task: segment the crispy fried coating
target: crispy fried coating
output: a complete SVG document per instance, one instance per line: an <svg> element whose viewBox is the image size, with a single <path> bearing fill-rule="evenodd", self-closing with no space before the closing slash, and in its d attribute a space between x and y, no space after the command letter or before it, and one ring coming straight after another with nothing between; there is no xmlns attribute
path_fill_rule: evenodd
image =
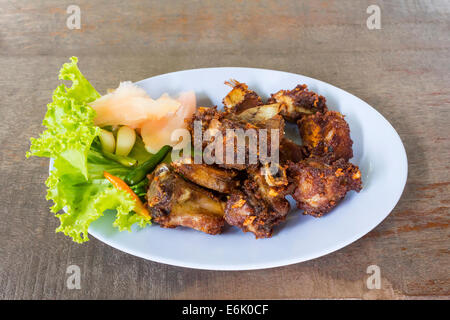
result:
<svg viewBox="0 0 450 320"><path fill-rule="evenodd" d="M223 140L216 140L212 134L209 139L203 139L202 144L204 149L213 143L218 143L222 142L223 158L217 165L222 168L239 170L243 170L257 166L261 157L256 157L255 162L250 158L250 154L256 154L260 148L260 143L265 142L267 150L267 155L271 155L272 139L272 135L277 135L280 142L284 135L284 120L281 116L277 115L267 120L263 121L248 122L232 112L219 112L216 107L202 107L197 109L194 115L187 121L189 130L195 142L196 137L194 129L195 125L195 121L201 121L202 137L206 136L207 131L212 132L220 132ZM238 161L237 156L239 154L238 143L242 138L245 143L243 146L242 151L245 157L242 161ZM234 162L226 158L226 151L230 146L234 148ZM266 142L258 138L263 136L259 134L261 129L267 129L267 137ZM213 149L211 154L217 157ZM233 131L236 135L230 135Z"/></svg>
<svg viewBox="0 0 450 320"><path fill-rule="evenodd" d="M196 111L190 118L186 118L185 121L187 125L187 128L190 132L194 138L194 124L196 121L201 122L202 126L202 133L203 133L212 126L211 123L217 123L223 117L221 113L217 110L217 106L211 107L198 107Z"/></svg>
<svg viewBox="0 0 450 320"><path fill-rule="evenodd" d="M273 227L285 220L290 208L289 202L284 198L288 191L288 183L285 167L280 167L276 175L271 175L268 171L267 174L262 174L260 168L254 169L248 171L248 177L244 182L242 188L232 193L227 201L225 209L225 220L231 225L239 227L245 232L253 232L256 238L267 238L272 236L273 232Z"/></svg>
<svg viewBox="0 0 450 320"><path fill-rule="evenodd" d="M150 182L146 197L149 210L154 221L166 228L184 226L212 234L220 233L225 223L238 227L244 231L253 233L257 239L272 237L274 227L284 221L290 209L286 196L291 194L304 214L319 217L331 211L351 190L358 192L362 189L361 173L358 167L347 161L353 157L350 129L342 114L328 110L325 97L308 90L307 85L297 85L293 90L280 90L272 95L265 105L261 98L244 83L232 79L226 83L233 88L223 100L225 111L218 111L216 107L199 107L191 117L185 120L195 145L202 146L204 164L195 164L181 159L168 164L160 164L148 178ZM261 159L261 129L267 129L267 155L279 152L278 170L271 173L265 158ZM299 145L284 136L285 121L296 122L304 145ZM245 163L237 162L242 150L237 147L237 141L245 141ZM234 161L229 162L226 150L233 146ZM257 150L257 159L254 164L250 159L250 152ZM256 131L256 140L245 133L250 129ZM206 162L205 154L214 157L215 163ZM196 121L201 121L200 132L194 130ZM214 155L220 148L224 155ZM227 135L234 130L237 136ZM219 132L221 136L214 136L214 132ZM278 140L280 145L271 145Z"/></svg>
<svg viewBox="0 0 450 320"><path fill-rule="evenodd" d="M282 105L278 103L269 104L258 106L250 108L236 115L241 119L250 122L261 122L266 121L280 114L282 109Z"/></svg>
<svg viewBox="0 0 450 320"><path fill-rule="evenodd" d="M263 104L261 98L253 91L248 89L248 87L245 83L241 83L233 79L229 80L231 81L226 81L225 84L230 86L233 88L227 95L223 100L223 103L228 110L237 114L238 114L247 109Z"/></svg>
<svg viewBox="0 0 450 320"><path fill-rule="evenodd" d="M148 176L149 181L151 181L147 194L147 204L153 220L165 228L174 228L178 226L182 226L192 228L210 234L216 234L220 233L225 222L223 217L224 213L225 202L222 201L209 191L203 188L185 180L177 174L173 172L168 165L163 163L158 166L153 173Z"/></svg>
<svg viewBox="0 0 450 320"><path fill-rule="evenodd" d="M235 193L231 194L227 202L225 210L225 219L228 224L239 227L244 232L252 232L255 236L256 239L272 237L273 231L273 226L285 220L285 215L281 215L272 209L266 206L264 202L259 199L251 192L247 192Z"/></svg>
<svg viewBox="0 0 450 320"><path fill-rule="evenodd" d="M234 118L225 115L217 121L212 121L208 129L220 131L222 139L222 149L223 151L221 160L219 160L218 166L227 169L244 170L248 168L257 166L258 160L252 161L250 154L250 149L252 142L248 141L244 137L245 143L242 148L239 148L238 135L241 133L251 132L248 130L253 130L255 136L257 135L258 127L250 123ZM227 148L230 148L230 144L233 150L232 155L234 159L227 159ZM238 158L238 154L240 150L245 154L241 162ZM258 149L258 141L253 146ZM227 133L236 133L236 135L227 135ZM216 143L215 138L212 138L209 142L213 141ZM219 157L213 152L216 158ZM220 139L216 141L220 144Z"/></svg>
<svg viewBox="0 0 450 320"><path fill-rule="evenodd" d="M353 190L358 192L362 189L361 174L358 167L342 159L330 164L326 164L321 158L309 158L296 163L289 163L288 174L294 189L292 195L296 201L298 209L303 209L305 214L319 217L328 212L338 204L345 196L348 191Z"/></svg>
<svg viewBox="0 0 450 320"><path fill-rule="evenodd" d="M281 114L288 122L295 122L304 115L313 114L317 112L324 112L327 110L326 99L322 96L308 90L307 85L303 84L304 85L298 85L292 90L281 90L271 95L271 97L268 101L269 104L278 103L282 105Z"/></svg>
<svg viewBox="0 0 450 320"><path fill-rule="evenodd" d="M270 105L264 105L248 109L238 115L231 113L226 116L230 119L236 119L250 123L261 129L268 129L270 135L271 130L276 129L279 131L279 143L283 140L284 136L285 124L284 118L280 114L280 104L274 104Z"/></svg>
<svg viewBox="0 0 450 320"><path fill-rule="evenodd" d="M237 173L236 171L227 169L220 168L216 166L203 164L195 164L192 158L189 164L181 158L180 160L171 162L171 165L175 172L182 175L185 178L192 182L209 189L223 193L229 193L237 187L240 181L236 179Z"/></svg>
<svg viewBox="0 0 450 320"><path fill-rule="evenodd" d="M279 153L280 164L285 164L289 161L294 162L298 162L308 157L310 155L309 154L306 148L297 144L293 141L285 137L281 140L280 144Z"/></svg>
<svg viewBox="0 0 450 320"><path fill-rule="evenodd" d="M247 171L249 180L254 183L253 188L257 194L277 212L279 213L286 214L289 209L289 205L285 197L289 192L289 182L287 176L287 166L276 165L278 170L272 174L269 169L269 165L267 164L255 169L250 169Z"/></svg>
<svg viewBox="0 0 450 320"><path fill-rule="evenodd" d="M328 111L324 113L318 113L304 117L298 121L298 127L304 145L308 150L312 156L327 158L330 163L342 158L347 161L353 157L353 152L352 148L353 142L350 136L350 129L342 114L335 111Z"/></svg>

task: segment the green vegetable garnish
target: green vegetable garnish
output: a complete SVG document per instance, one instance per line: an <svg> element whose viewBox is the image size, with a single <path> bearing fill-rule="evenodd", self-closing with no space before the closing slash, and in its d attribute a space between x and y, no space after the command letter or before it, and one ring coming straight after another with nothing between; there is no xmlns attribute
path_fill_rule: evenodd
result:
<svg viewBox="0 0 450 320"><path fill-rule="evenodd" d="M142 227L150 223L134 212L135 203L126 192L116 189L102 175L106 171L122 179L129 174L132 169L124 166L117 162L107 159L101 151L98 137L101 129L94 125L95 112L88 104L101 96L81 73L77 66L77 57L72 57L71 62L63 65L59 76L60 80L71 80L72 84L69 88L63 84L57 87L53 94L53 101L47 105L48 109L42 124L47 128L37 139L32 138L30 150L26 157L33 156L54 158L53 168L46 182L48 188L47 199L52 200L55 204L50 208L60 220L61 224L56 231L69 236L75 241L80 243L88 240L88 231L89 225L103 215L106 210L112 211L117 215L113 225L120 230L129 230L134 223L138 223ZM65 207L66 213L56 214Z"/></svg>
<svg viewBox="0 0 450 320"><path fill-rule="evenodd" d="M102 151L103 155L107 158L109 159L117 162L124 166L129 167L133 167L137 162L135 159L125 156L113 154L113 153L103 150Z"/></svg>
<svg viewBox="0 0 450 320"><path fill-rule="evenodd" d="M146 175L150 172L162 161L172 148L172 147L166 145L160 149L157 153L153 155L150 159L139 165L135 168L126 176L124 181L129 185L134 185L138 183L144 179Z"/></svg>

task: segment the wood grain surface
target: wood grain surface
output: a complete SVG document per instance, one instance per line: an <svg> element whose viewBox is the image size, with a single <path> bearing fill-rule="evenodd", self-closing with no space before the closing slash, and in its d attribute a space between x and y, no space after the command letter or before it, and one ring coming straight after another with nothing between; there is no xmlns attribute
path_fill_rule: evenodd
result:
<svg viewBox="0 0 450 320"><path fill-rule="evenodd" d="M89 1L85 0L55 1L0 0L0 191L0 299L151 299L288 298L390 298L395 299L450 298L449 227L450 155L450 2L446 0L426 1L401 0L337 1ZM48 160L39 158L25 159L30 137L42 132L41 122L53 90L58 85L57 72L72 54L79 57L81 70L101 93L123 80L135 81L163 73L192 68L223 66L259 67L293 72L316 78L337 86L365 100L389 120L401 137L407 151L409 168L408 181L402 198L389 217L363 238L336 252L314 260L289 266L259 271L231 272L204 271L175 267L148 261L118 251L93 238L83 245L76 244L62 234L54 234L59 221L49 212L44 182L48 174ZM66 27L67 8L71 3L81 7L81 30L71 30ZM381 9L381 30L369 30L366 25L367 7L376 3ZM66 268L73 263L81 268L81 289L68 290ZM373 263L381 268L381 289L368 290L366 268Z"/></svg>

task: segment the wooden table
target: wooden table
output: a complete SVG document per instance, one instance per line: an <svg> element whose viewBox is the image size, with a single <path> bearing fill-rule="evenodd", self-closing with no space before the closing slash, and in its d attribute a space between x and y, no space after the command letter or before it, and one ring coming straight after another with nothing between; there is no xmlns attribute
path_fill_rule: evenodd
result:
<svg viewBox="0 0 450 320"><path fill-rule="evenodd" d="M449 128L450 86L450 2L446 0L426 1L401 0L397 1L253 1L154 1L148 5L139 0L121 1L74 1L81 8L81 29L70 30L66 25L68 1L40 1L0 0L0 71L1 138L0 249L0 298L7 299L143 298L147 299L264 298L441 298L448 299L450 293L449 268L449 194L450 132ZM53 233L59 222L49 213L44 182L48 174L48 159L25 159L30 137L42 132L41 121L53 90L58 85L57 74L60 67L72 55L79 56L81 69L100 92L116 86L121 80L138 80L167 72L200 67L229 66L258 67L288 71L313 77L335 85L365 100L387 118L401 136L408 155L409 171L408 181L402 198L390 216L366 236L345 248L318 259L289 266L259 271L225 272L192 270L146 261L114 249L93 238L86 244L78 245L62 234ZM66 268L73 263L81 268L81 289L68 290ZM381 289L369 290L366 285L367 267L374 264L381 269ZM381 10L381 29L369 30L365 23L369 15L365 9L375 3Z"/></svg>

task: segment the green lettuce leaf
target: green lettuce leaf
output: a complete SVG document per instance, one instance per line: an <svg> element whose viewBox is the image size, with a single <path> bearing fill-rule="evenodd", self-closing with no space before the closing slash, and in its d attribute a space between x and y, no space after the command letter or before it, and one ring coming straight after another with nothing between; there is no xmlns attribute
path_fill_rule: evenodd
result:
<svg viewBox="0 0 450 320"><path fill-rule="evenodd" d="M95 138L88 153L87 160L87 166L90 179L104 179L103 173L106 171L109 173L122 179L126 178L124 177L134 168L126 167L112 160L105 157L101 151L101 146L98 138Z"/></svg>
<svg viewBox="0 0 450 320"><path fill-rule="evenodd" d="M77 58L72 57L70 63L64 64L60 72L59 79L72 81L72 85L68 87L63 84L57 87L53 94L52 102L47 105L47 112L43 121L46 130L37 138L31 138L31 146L27 155L54 158L53 168L46 182L47 188L47 199L52 200L54 204L51 209L60 220L61 224L56 231L69 236L76 242L80 243L88 240L88 231L89 225L103 215L106 210L117 214L113 226L121 230L129 230L135 222L142 227L151 222L134 213L135 203L125 191L115 189L102 175L105 170L122 179L131 169L123 166L104 157L99 148L97 136L100 132L100 128L94 125L95 112L88 104L101 96L81 73L77 65ZM67 212L62 214L56 214L63 209Z"/></svg>
<svg viewBox="0 0 450 320"><path fill-rule="evenodd" d="M90 83L86 79L82 74L79 69L77 65L78 59L77 57L71 57L71 63L65 63L60 71L59 76L59 80L68 80L72 81L72 85L70 88L66 88L67 96L75 99L79 102L89 103L99 98L101 96Z"/></svg>

